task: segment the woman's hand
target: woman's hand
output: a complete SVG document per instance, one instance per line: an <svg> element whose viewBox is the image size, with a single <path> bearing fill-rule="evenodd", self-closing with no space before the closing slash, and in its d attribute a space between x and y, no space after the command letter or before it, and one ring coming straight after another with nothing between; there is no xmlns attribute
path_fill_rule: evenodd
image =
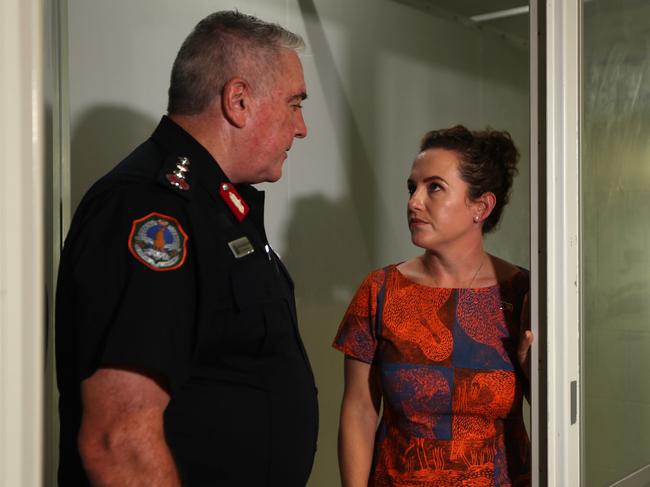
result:
<svg viewBox="0 0 650 487"><path fill-rule="evenodd" d="M524 298L520 323L521 323L519 341L517 349L517 355L519 364L527 380L530 380L530 347L534 339L533 333L530 329L530 313L529 296L527 293Z"/></svg>

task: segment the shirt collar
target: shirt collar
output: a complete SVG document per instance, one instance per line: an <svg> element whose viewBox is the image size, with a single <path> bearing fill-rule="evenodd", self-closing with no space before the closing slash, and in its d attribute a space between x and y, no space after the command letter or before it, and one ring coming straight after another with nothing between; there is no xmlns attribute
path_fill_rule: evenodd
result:
<svg viewBox="0 0 650 487"><path fill-rule="evenodd" d="M190 160L190 175L188 179L191 185L198 184L211 194L218 192L219 184L230 181L217 162L204 146L166 115L161 120L151 137L159 145L163 148L166 153L186 157ZM249 184L243 183L233 185L251 207L263 211L264 201L264 191L259 190Z"/></svg>

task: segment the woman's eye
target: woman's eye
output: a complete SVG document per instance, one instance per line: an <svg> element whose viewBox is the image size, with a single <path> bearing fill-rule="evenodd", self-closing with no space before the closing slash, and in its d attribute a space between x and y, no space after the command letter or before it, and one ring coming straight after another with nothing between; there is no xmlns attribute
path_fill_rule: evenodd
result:
<svg viewBox="0 0 650 487"><path fill-rule="evenodd" d="M411 196L412 196L415 190L415 187L411 186L408 186L407 190L410 197Z"/></svg>
<svg viewBox="0 0 650 487"><path fill-rule="evenodd" d="M429 192L434 192L438 191L442 189L440 185L436 183L433 183L429 185Z"/></svg>

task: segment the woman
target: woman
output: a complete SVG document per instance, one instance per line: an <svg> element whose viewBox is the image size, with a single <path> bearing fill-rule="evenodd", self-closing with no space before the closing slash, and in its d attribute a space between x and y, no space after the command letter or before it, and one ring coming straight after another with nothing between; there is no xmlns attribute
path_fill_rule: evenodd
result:
<svg viewBox="0 0 650 487"><path fill-rule="evenodd" d="M461 126L426 133L407 182L409 196L407 215L412 242L425 250L421 256L370 273L360 286L343 319L333 345L345 354L345 389L341 412L339 438L339 459L343 487L454 486L517 486L530 484L529 443L522 419L522 395L528 386L527 357L533 334L527 328L528 272L483 251L483 235L495 228L507 202L519 155L508 133L491 130L472 132ZM376 428L381 401L384 407L381 422Z"/></svg>

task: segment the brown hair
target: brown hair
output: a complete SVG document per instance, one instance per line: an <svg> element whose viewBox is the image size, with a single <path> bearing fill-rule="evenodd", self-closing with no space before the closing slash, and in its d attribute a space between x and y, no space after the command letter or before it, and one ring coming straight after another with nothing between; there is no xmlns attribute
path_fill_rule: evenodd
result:
<svg viewBox="0 0 650 487"><path fill-rule="evenodd" d="M496 203L494 208L483 224L482 233L487 233L493 230L499 222L504 207L508 203L513 179L517 172L516 164L519 158L519 153L507 131L499 131L489 128L479 131L471 131L461 125L457 125L450 128L431 131L424 135L419 148L423 152L430 149L439 148L455 151L459 156L459 175L469 185L468 196L471 200L475 200L486 192L492 192L496 197Z"/></svg>

